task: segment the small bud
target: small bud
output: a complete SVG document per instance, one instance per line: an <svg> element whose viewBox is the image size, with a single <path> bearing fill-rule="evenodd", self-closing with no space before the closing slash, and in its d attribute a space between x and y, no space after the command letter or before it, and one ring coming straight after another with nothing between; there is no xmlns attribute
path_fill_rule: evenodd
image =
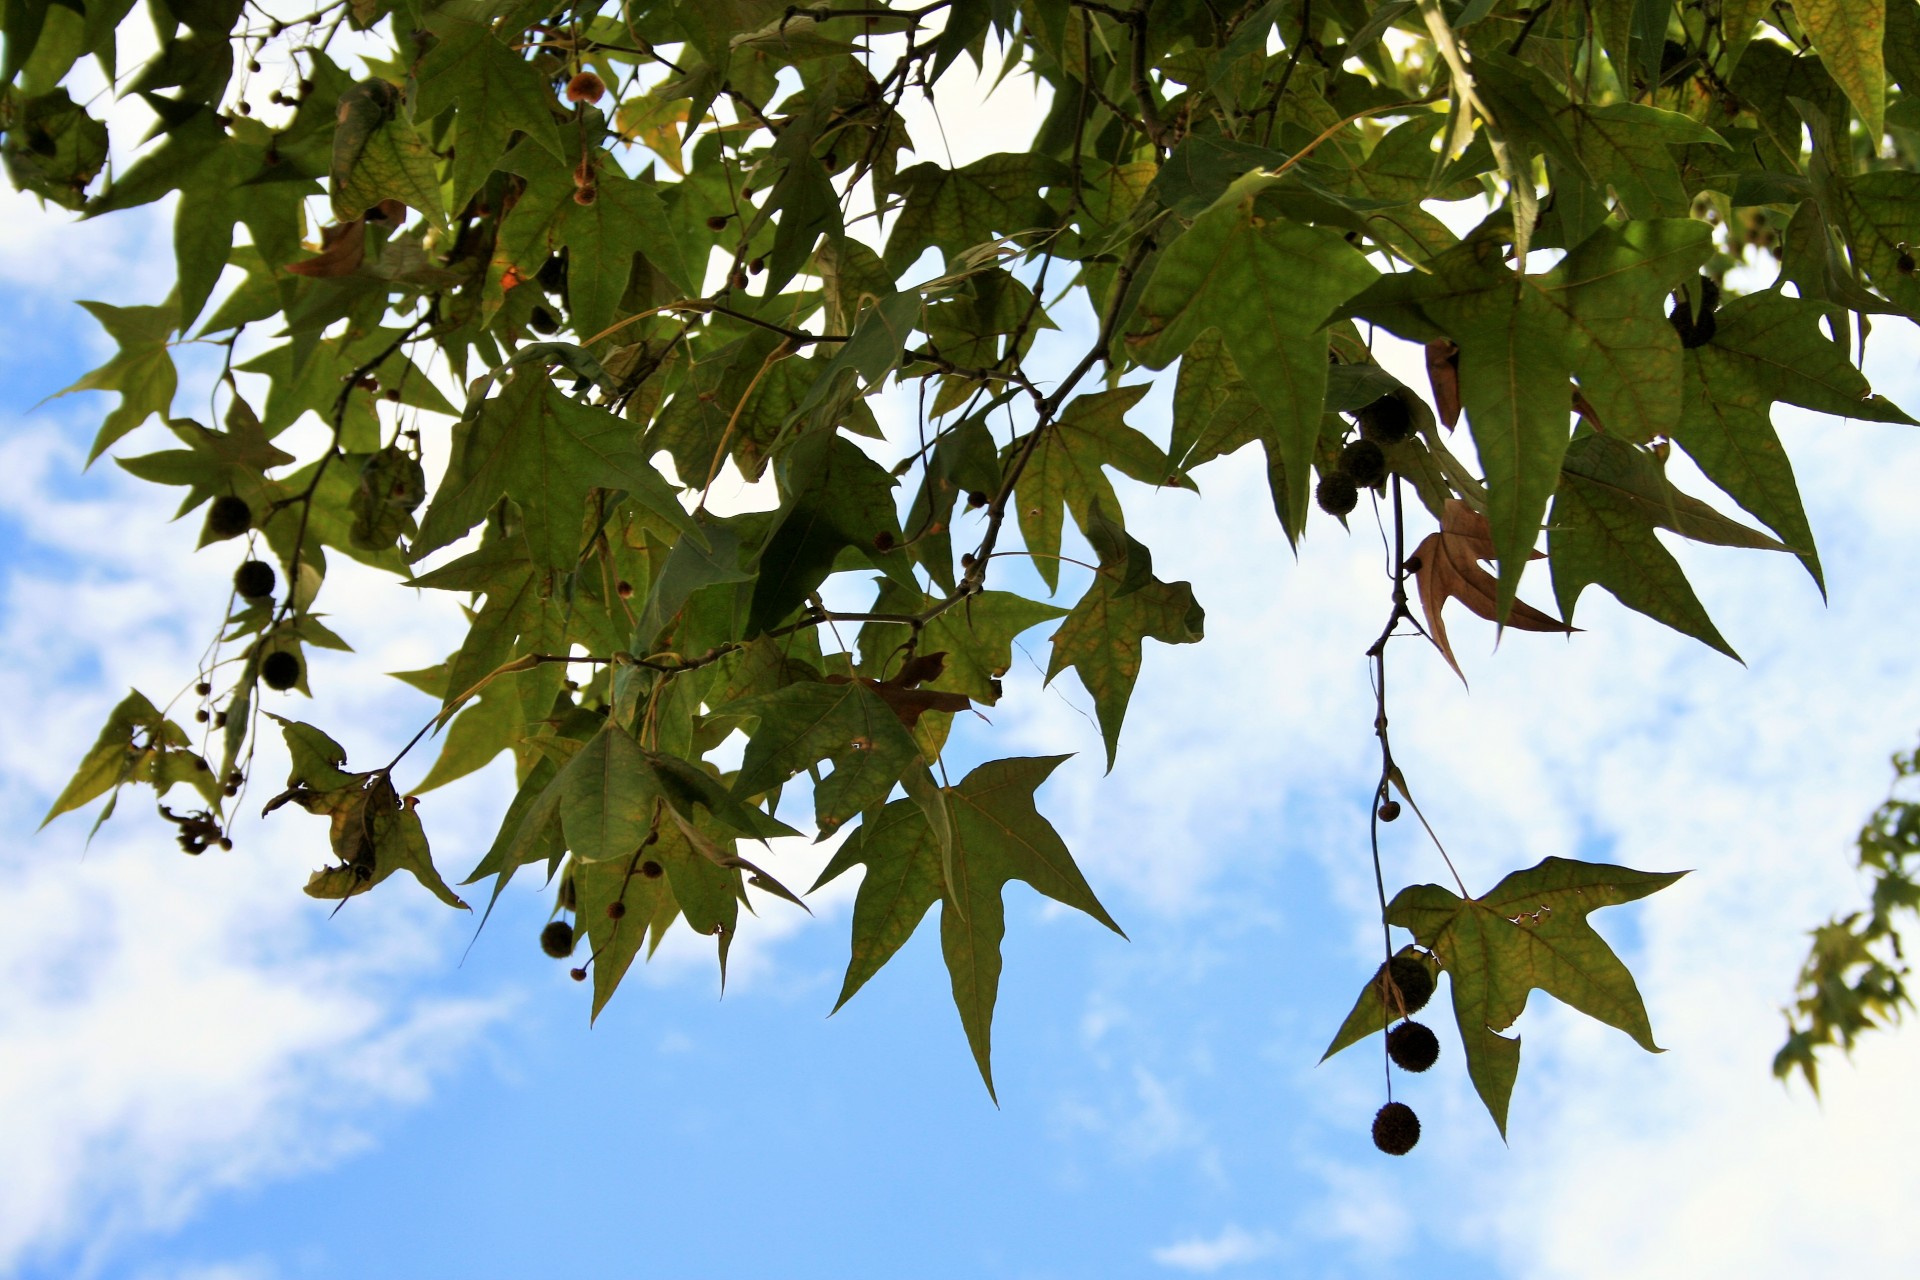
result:
<svg viewBox="0 0 1920 1280"><path fill-rule="evenodd" d="M1401 805L1396 801L1390 799L1385 801L1379 806L1378 815L1382 822L1394 822L1401 814Z"/></svg>
<svg viewBox="0 0 1920 1280"><path fill-rule="evenodd" d="M706 219L706 225L709 230L716 232L724 231L728 224L728 217L724 215L713 215Z"/></svg>
<svg viewBox="0 0 1920 1280"><path fill-rule="evenodd" d="M588 975L587 970L583 967L578 967L570 970L569 975L575 982L584 982Z"/></svg>
<svg viewBox="0 0 1920 1280"><path fill-rule="evenodd" d="M619 900L608 904L606 911L608 918L616 920L623 918L626 913L626 908L624 903Z"/></svg>

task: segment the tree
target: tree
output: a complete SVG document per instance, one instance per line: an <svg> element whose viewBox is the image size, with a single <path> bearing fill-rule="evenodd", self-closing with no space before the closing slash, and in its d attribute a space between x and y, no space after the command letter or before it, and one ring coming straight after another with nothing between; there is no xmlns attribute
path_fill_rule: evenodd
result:
<svg viewBox="0 0 1920 1280"><path fill-rule="evenodd" d="M842 837L823 881L862 866L842 1002L883 966L935 905L955 1003L987 1088L1006 883L1015 879L1118 930L1035 799L1057 758L992 759L955 782L941 761L956 716L997 701L1015 637L1050 626L1049 679L1071 671L1091 696L1110 766L1148 640L1198 643L1203 608L1130 532L1107 469L1162 487L1256 441L1290 541L1377 502L1394 546L1372 658L1380 755L1374 826L1417 808L1386 731L1389 641L1423 632L1457 671L1442 617L1448 601L1516 630L1567 631L1586 587L1732 655L1656 532L1820 562L1770 406L1910 424L1858 371L1874 316L1918 318L1920 7L1912 0L1806 0L1788 5L1395 0L934 0L930 4L340 0L282 19L235 0L148 0L159 52L123 73L115 42L132 0L8 0L0 127L14 184L89 217L176 195L177 288L152 306L89 305L121 350L72 389L119 393L91 449L149 482L180 487L207 545L245 540L226 625L204 669L164 708L136 691L119 706L48 818L149 783L187 853L224 843L262 733L284 735L294 771L271 801L326 817L335 861L306 892L344 901L404 870L450 906L466 906L435 865L413 797L512 752L518 784L490 851L466 878L497 897L521 867L542 867L559 896L544 942L603 1003L676 919L715 939L722 972L748 884L799 903L752 847L797 829L777 815L782 789L806 774L817 835ZM1635 982L1586 918L1678 877L1548 857L1487 891L1379 884L1384 956L1328 1052L1407 1019L1446 974L1474 1085L1503 1131L1520 1045L1504 1035L1537 987L1655 1047ZM344 645L317 610L334 556L470 601L471 631L445 663L400 677L443 704L387 764L354 772L323 729L264 711L268 692L307 689L307 649ZM1033 82L1042 105L1029 148L954 167L906 130L908 96L937 103L963 63ZM176 344L224 347L219 426L174 417ZM151 137L118 158L86 92L96 74L153 115ZM720 515L709 496L725 467L778 490L774 510ZM1676 489L1664 467L1676 445L1754 524ZM1374 359L1383 334L1425 345L1427 397ZM890 384L919 396L910 433L888 437L869 402ZM1056 368L1035 354L1039 337L1086 314L1091 341ZM1425 1070L1434 1038L1409 1020L1385 1037L1394 1064ZM1543 531L1556 617L1519 598ZM1149 435L1139 401L1172 368L1171 434ZM1394 1103L1375 1122L1382 1149L1409 1149L1419 1122ZM446 457L422 449L419 415L457 417ZM435 733L440 755L408 793L394 772ZM316 417L328 431L309 457L283 448L289 426ZM157 415L176 446L127 456L129 437ZM1437 211L1461 200L1485 215L1462 236ZM747 742L736 769L714 763L735 731ZM1063 551L1069 516L1091 558Z"/></svg>

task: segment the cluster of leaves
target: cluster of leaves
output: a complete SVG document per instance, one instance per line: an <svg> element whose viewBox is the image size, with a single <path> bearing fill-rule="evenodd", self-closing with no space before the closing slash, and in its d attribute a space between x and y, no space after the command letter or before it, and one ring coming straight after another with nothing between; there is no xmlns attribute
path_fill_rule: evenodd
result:
<svg viewBox="0 0 1920 1280"><path fill-rule="evenodd" d="M441 701L442 752L413 795L512 754L519 788L470 884L542 865L589 943L596 1012L638 952L679 918L727 951L748 884L793 897L738 848L795 830L774 816L783 787L807 775L816 834L847 833L825 878L862 865L844 1000L881 967L935 902L956 1005L985 1076L1006 882L1013 878L1113 925L1034 800L1054 760L993 760L952 784L941 760L956 715L997 702L1016 636L1051 621L1049 679L1071 669L1090 694L1110 764L1148 640L1198 642L1203 610L1130 532L1109 469L1148 485L1192 489L1195 468L1258 442L1287 538L1306 532L1316 478L1356 476L1346 450L1362 434L1380 448L1378 491L1406 486L1439 527L1413 564L1432 639L1448 599L1505 625L1565 628L1586 586L1730 653L1658 533L1818 560L1771 406L1906 423L1857 370L1871 316L1920 316L1911 244L1920 244L1920 8L1913 0L1527 5L1515 0L938 0L905 9L865 0L339 0L278 20L239 0L146 0L160 51L131 71L115 55L133 0L9 0L0 123L13 182L89 217L174 196L178 288L154 306L90 305L121 350L75 388L119 393L92 447L97 458L157 415L180 446L116 460L208 512L202 545L236 537L280 568L278 599L237 598L197 688L200 741L137 695L119 710L56 814L135 782L198 785L215 833L250 766L264 685L306 691L308 648L344 645L314 611L335 556L466 601L472 629L445 663L401 678ZM1668 879L1550 860L1482 898L1409 888L1385 910L1452 979L1473 1077L1502 1121L1518 1050L1500 1035L1536 984L1651 1043L1637 993L1583 917ZM323 732L289 724L296 771L283 800L330 817L337 863L308 892L344 898L404 867L449 902L393 763L355 775ZM907 129L908 94L941 104L970 62L1037 95L1028 143L957 166ZM193 340L225 348L223 424L174 418L175 346ZM115 152L87 91L97 73L154 121L141 147ZM1433 406L1374 360L1376 330L1426 345ZM1675 489L1664 466L1676 446L1766 533ZM724 468L774 487L774 509L719 515L707 497ZM1559 620L1516 601L1544 529ZM1146 375L1175 365L1170 431L1146 430ZM919 396L906 429L884 430L870 400L901 385ZM1779 267L1776 285L1741 297L1717 282L1740 263ZM1463 237L1435 209L1461 200L1493 211ZM455 418L445 457L423 449L420 415ZM1064 576L1069 517L1093 559ZM1008 587L1077 588L1065 608ZM317 420L326 430L300 455L288 429Z"/></svg>
<svg viewBox="0 0 1920 1280"><path fill-rule="evenodd" d="M1900 919L1920 913L1920 800L1910 799L1912 781L1920 775L1920 751L1898 753L1892 758L1894 781L1888 797L1864 823L1857 840L1858 867L1870 878L1869 910L1834 917L1813 931L1808 956L1800 971L1797 998L1788 1013L1789 1035L1773 1061L1774 1074L1784 1080L1799 1072L1811 1089L1818 1091L1818 1052L1825 1047L1850 1050L1860 1035L1898 1020L1913 1003L1906 984L1909 974L1899 931Z"/></svg>

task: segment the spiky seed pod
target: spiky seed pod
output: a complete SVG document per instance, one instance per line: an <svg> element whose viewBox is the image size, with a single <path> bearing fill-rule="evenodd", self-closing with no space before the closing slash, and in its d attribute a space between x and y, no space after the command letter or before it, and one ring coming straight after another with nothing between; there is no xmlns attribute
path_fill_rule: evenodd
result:
<svg viewBox="0 0 1920 1280"><path fill-rule="evenodd" d="M565 89L565 96L569 102L595 104L604 96L606 89L604 81L596 74L590 71L581 71L570 79Z"/></svg>
<svg viewBox="0 0 1920 1280"><path fill-rule="evenodd" d="M1390 799L1385 801L1379 806L1378 815L1382 822L1394 822L1401 814L1401 805L1396 801Z"/></svg>
<svg viewBox="0 0 1920 1280"><path fill-rule="evenodd" d="M1432 1067L1439 1056L1439 1042L1434 1032L1423 1024L1409 1020L1393 1028L1387 1035L1387 1051L1392 1061L1403 1070L1413 1073L1421 1073Z"/></svg>
<svg viewBox="0 0 1920 1280"><path fill-rule="evenodd" d="M547 924L543 929L540 936L540 944L543 951L549 956L555 958L565 958L572 953L575 943L574 928L567 921L555 920Z"/></svg>
<svg viewBox="0 0 1920 1280"><path fill-rule="evenodd" d="M1676 294L1668 319L1680 337L1683 348L1692 349L1705 345L1712 340L1717 330L1716 310L1720 294L1719 286L1710 276L1698 277L1700 300L1697 317L1689 298L1683 294Z"/></svg>
<svg viewBox="0 0 1920 1280"><path fill-rule="evenodd" d="M203 681L196 684L195 689L195 693L199 696L204 697L210 695L212 691L212 685L207 682Z"/></svg>
<svg viewBox="0 0 1920 1280"><path fill-rule="evenodd" d="M208 538L222 540L232 538L244 533L253 525L253 515L250 507L245 500L233 495L223 495L213 499L208 509L205 522L205 531Z"/></svg>
<svg viewBox="0 0 1920 1280"><path fill-rule="evenodd" d="M271 565L263 561L249 560L244 562L236 569L233 581L236 593L247 599L259 599L273 596L277 580L275 571Z"/></svg>
<svg viewBox="0 0 1920 1280"><path fill-rule="evenodd" d="M1342 450L1339 469L1357 485L1364 488L1372 488L1384 481L1388 473L1388 466L1384 452L1376 442L1364 438L1350 443Z"/></svg>
<svg viewBox="0 0 1920 1280"><path fill-rule="evenodd" d="M1316 502L1323 511L1335 516L1345 516L1354 510L1358 501L1358 488L1352 479L1341 473L1337 472L1323 477L1317 486Z"/></svg>
<svg viewBox="0 0 1920 1280"><path fill-rule="evenodd" d="M1405 1012L1409 1014L1419 1011L1430 1001L1434 988L1433 979L1425 964L1411 955L1396 955L1389 963L1387 968L1404 1004Z"/></svg>
<svg viewBox="0 0 1920 1280"><path fill-rule="evenodd" d="M1417 1144L1420 1134L1420 1125L1416 1114L1409 1105L1398 1102L1390 1102L1381 1107L1377 1113L1372 1126L1372 1137L1377 1148L1385 1153L1397 1156L1406 1154Z"/></svg>
<svg viewBox="0 0 1920 1280"><path fill-rule="evenodd" d="M260 667L261 680L272 690L285 691L294 688L301 678L301 662L297 655L289 651L281 650L268 654L263 660Z"/></svg>
<svg viewBox="0 0 1920 1280"><path fill-rule="evenodd" d="M1413 433L1413 424L1410 410L1406 402L1396 395L1389 394L1381 396L1357 412L1362 438L1382 444L1398 443L1408 438Z"/></svg>

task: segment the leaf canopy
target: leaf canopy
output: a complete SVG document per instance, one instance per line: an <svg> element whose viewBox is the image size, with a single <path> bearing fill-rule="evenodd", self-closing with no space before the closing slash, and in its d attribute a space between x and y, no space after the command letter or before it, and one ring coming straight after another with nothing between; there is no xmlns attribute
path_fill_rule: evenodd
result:
<svg viewBox="0 0 1920 1280"><path fill-rule="evenodd" d="M191 853L227 840L267 709L328 681L330 575L343 558L464 607L469 628L443 662L399 677L437 704L418 739L439 750L354 773L319 727L281 722L296 768L277 804L324 816L334 860L307 892L343 900L405 871L449 906L413 797L508 759L500 826L468 884L543 864L588 951L594 1015L678 920L726 952L756 891L797 904L756 844L806 832L840 840L822 882L861 867L842 1003L874 976L934 906L963 1032L987 1086L1009 880L1115 926L1037 803L1059 757L991 759L989 711L1035 693L1003 679L1045 642L1045 680L1084 688L1110 767L1144 666L1204 633L1193 546L1145 547L1144 504L1193 501L1207 463L1259 442L1278 525L1299 554L1377 511L1396 546L1378 663L1381 813L1405 782L1386 744L1387 641L1418 629L1460 670L1441 612L1451 600L1502 628L1565 633L1587 587L1731 656L1667 539L1790 555L1825 580L1773 407L1910 427L1860 372L1868 342L1919 316L1920 5L1911 0L1546 5L1072 0L661 4L361 0L279 20L241 4L30 4L0 16L0 156L15 187L87 218L172 200L174 284L165 296L87 303L116 352L68 391L112 393L89 453L182 493L206 554L270 561L276 593L233 600L190 687L194 722L135 693L117 706L49 818L144 784L202 807L159 810ZM1519 1044L1503 1036L1536 986L1653 1046L1637 989L1585 916L1674 879L1550 858L1477 898L1422 884L1380 907L1450 981L1475 1083L1503 1129ZM947 109L972 82L1021 98L1018 145L914 135L913 102ZM158 48L141 67L119 67L118 25L151 20ZM184 342L224 349L223 377L182 376ZM1559 618L1523 602L1528 566L1545 559ZM1719 494L1685 493L1667 466L1677 446ZM1371 985L1334 1048L1385 1010ZM110 122L86 59L121 97ZM217 426L183 416L213 394Z"/></svg>

